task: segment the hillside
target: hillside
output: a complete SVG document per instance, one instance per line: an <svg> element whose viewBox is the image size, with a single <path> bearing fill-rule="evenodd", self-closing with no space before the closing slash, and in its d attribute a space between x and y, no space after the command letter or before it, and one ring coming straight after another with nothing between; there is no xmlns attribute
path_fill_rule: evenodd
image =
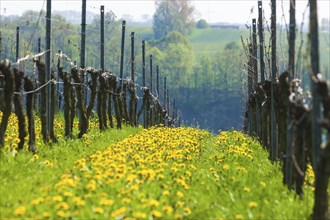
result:
<svg viewBox="0 0 330 220"><path fill-rule="evenodd" d="M246 29L238 30L207 29L194 29L191 35L188 36L189 41L197 58L201 57L202 55L207 56L211 56L220 51L223 51L226 45L231 42L235 42L241 47L241 36L245 39L249 37L250 32ZM319 37L320 43L320 53L321 65L324 71L330 72L330 44L329 33L320 33ZM152 27L148 26L129 26L127 31L134 31L140 35L141 39L149 40L153 38L153 32ZM287 49L286 50L287 44L285 34L286 34L283 30L279 32L280 36L278 38L279 42L281 39L283 43L279 43L281 53L286 53ZM304 34L302 54L308 53L307 48L308 38L307 33ZM300 33L297 33L296 50L300 47L301 39ZM266 44L268 44L269 35L266 31L265 39Z"/></svg>

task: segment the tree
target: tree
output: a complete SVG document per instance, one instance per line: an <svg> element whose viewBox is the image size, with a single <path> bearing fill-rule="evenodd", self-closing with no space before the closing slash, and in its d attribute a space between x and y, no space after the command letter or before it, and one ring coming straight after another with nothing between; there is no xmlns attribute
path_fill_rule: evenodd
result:
<svg viewBox="0 0 330 220"><path fill-rule="evenodd" d="M196 23L196 27L199 29L205 29L209 27L208 23L205 21L207 20L201 19Z"/></svg>
<svg viewBox="0 0 330 220"><path fill-rule="evenodd" d="M176 43L178 44L169 44L165 51L165 56L164 63L169 64L171 64L166 66L165 73L168 77L171 85L173 85L174 88L178 88L180 86L187 86L188 82L192 75L193 69L195 62L195 57L193 52L192 51L191 47L187 47L187 46L181 43Z"/></svg>
<svg viewBox="0 0 330 220"><path fill-rule="evenodd" d="M191 4L189 0L176 0L166 1L156 0L155 3L156 7L156 11L153 17L153 29L155 38L158 39L164 38L169 33L173 31L177 31L185 35L191 33L193 27L194 21L194 16L195 8Z"/></svg>

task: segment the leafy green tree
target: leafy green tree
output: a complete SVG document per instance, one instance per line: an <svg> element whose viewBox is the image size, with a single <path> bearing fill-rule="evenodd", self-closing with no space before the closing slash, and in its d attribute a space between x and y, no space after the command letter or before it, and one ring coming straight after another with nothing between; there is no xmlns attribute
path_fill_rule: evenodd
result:
<svg viewBox="0 0 330 220"><path fill-rule="evenodd" d="M193 68L195 63L195 56L193 52L192 53L192 48L180 43L176 44L169 44L164 53L166 54L165 56L164 63L169 64L165 70L167 72L165 72L174 88L178 88L180 86L187 86L190 78L191 78L193 72Z"/></svg>
<svg viewBox="0 0 330 220"><path fill-rule="evenodd" d="M236 64L240 63L240 53L239 48L234 46L236 44L231 42L225 46L225 50L220 52L216 53L213 59L213 67L215 75L215 86L223 90L228 91L231 89L238 90L240 89L239 84L240 86L241 66Z"/></svg>
<svg viewBox="0 0 330 220"><path fill-rule="evenodd" d="M209 28L209 26L207 22L205 21L207 20L201 19L196 23L196 27L199 29L205 29Z"/></svg>
<svg viewBox="0 0 330 220"><path fill-rule="evenodd" d="M189 0L175 0L167 1L155 0L156 7L156 11L153 17L153 24L154 38L159 39L164 38L168 34L173 31L177 31L185 35L191 33L194 23L194 15L195 9L193 5L191 4Z"/></svg>

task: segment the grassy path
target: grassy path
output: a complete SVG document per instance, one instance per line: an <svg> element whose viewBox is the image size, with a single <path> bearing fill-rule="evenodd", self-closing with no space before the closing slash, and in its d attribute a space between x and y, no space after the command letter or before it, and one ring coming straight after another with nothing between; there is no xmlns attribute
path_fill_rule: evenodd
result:
<svg viewBox="0 0 330 220"><path fill-rule="evenodd" d="M0 217L30 217L34 219L51 217L52 218L125 219L129 218L138 219L160 218L169 219L210 219L219 218L230 219L265 218L278 219L307 219L312 210L312 187L306 184L304 189L306 193L304 202L300 200L282 185L282 178L279 166L270 164L267 154L256 141L236 131L223 132L216 137L207 132L191 128L155 128L148 130L126 128L122 131L110 130L97 137L90 136L84 139L60 143L60 145L40 152L37 159L26 153L19 154L15 157L1 157L1 198ZM140 134L124 138L138 132ZM310 172L307 177L313 177Z"/></svg>

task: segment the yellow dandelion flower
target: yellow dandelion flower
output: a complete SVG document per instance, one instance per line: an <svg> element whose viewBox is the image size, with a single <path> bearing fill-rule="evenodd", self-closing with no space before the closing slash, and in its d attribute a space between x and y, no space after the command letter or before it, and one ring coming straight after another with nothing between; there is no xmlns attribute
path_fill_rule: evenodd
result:
<svg viewBox="0 0 330 220"><path fill-rule="evenodd" d="M173 208L171 206L167 205L165 205L165 207L164 205L162 209L165 213L169 214L173 213Z"/></svg>
<svg viewBox="0 0 330 220"><path fill-rule="evenodd" d="M154 218L161 218L162 216L161 212L160 212L157 210L153 210L152 209L151 214Z"/></svg>
<svg viewBox="0 0 330 220"><path fill-rule="evenodd" d="M67 197L72 197L73 195L73 193L68 191L66 192L64 192L63 195Z"/></svg>
<svg viewBox="0 0 330 220"><path fill-rule="evenodd" d="M64 199L60 196L55 196L51 199L55 202L62 202L63 200Z"/></svg>
<svg viewBox="0 0 330 220"><path fill-rule="evenodd" d="M68 214L61 210L57 212L57 216L64 218L68 217Z"/></svg>
<svg viewBox="0 0 330 220"><path fill-rule="evenodd" d="M127 204L131 202L131 199L127 198L123 198L121 201L123 202L121 203Z"/></svg>
<svg viewBox="0 0 330 220"><path fill-rule="evenodd" d="M31 203L33 206L36 205L38 205L44 201L44 198L40 197L39 198L32 200Z"/></svg>
<svg viewBox="0 0 330 220"><path fill-rule="evenodd" d="M86 185L86 188L92 191L95 191L96 187L96 181L92 179L93 180L89 180L91 181Z"/></svg>
<svg viewBox="0 0 330 220"><path fill-rule="evenodd" d="M190 208L188 207L187 206L184 210L184 212L188 215L190 215L192 212Z"/></svg>
<svg viewBox="0 0 330 220"><path fill-rule="evenodd" d="M148 216L144 213L142 212L134 212L133 215L134 218L140 219L144 219Z"/></svg>
<svg viewBox="0 0 330 220"><path fill-rule="evenodd" d="M184 197L184 194L182 192L178 191L177 191L176 195L180 198Z"/></svg>
<svg viewBox="0 0 330 220"><path fill-rule="evenodd" d="M110 206L114 204L114 201L110 199L102 198L100 201L100 203L101 205Z"/></svg>
<svg viewBox="0 0 330 220"><path fill-rule="evenodd" d="M77 197L73 198L73 203L77 206L84 206L86 202L82 199L80 197Z"/></svg>
<svg viewBox="0 0 330 220"><path fill-rule="evenodd" d="M225 170L228 170L229 169L229 165L228 164L224 164L222 168Z"/></svg>
<svg viewBox="0 0 330 220"><path fill-rule="evenodd" d="M43 212L42 216L45 218L47 218L51 217L51 213L46 211L44 212Z"/></svg>
<svg viewBox="0 0 330 220"><path fill-rule="evenodd" d="M104 209L100 207L97 207L93 209L93 212L97 214L103 214L104 213Z"/></svg>
<svg viewBox="0 0 330 220"><path fill-rule="evenodd" d="M250 192L250 188L246 187L244 187L244 191L246 192Z"/></svg>
<svg viewBox="0 0 330 220"><path fill-rule="evenodd" d="M235 217L235 219L243 219L243 215L239 214L236 214Z"/></svg>
<svg viewBox="0 0 330 220"><path fill-rule="evenodd" d="M164 190L166 191L163 191L163 195L166 196L170 195L170 192L168 190Z"/></svg>
<svg viewBox="0 0 330 220"><path fill-rule="evenodd" d="M62 202L58 203L55 207L56 209L60 209L67 210L70 208L69 204L65 202Z"/></svg>
<svg viewBox="0 0 330 220"><path fill-rule="evenodd" d="M123 208L120 208L116 210L115 210L111 213L111 217L115 218L122 217L125 215L126 211L126 207L121 207Z"/></svg>
<svg viewBox="0 0 330 220"><path fill-rule="evenodd" d="M248 206L250 207L248 208L253 208L257 207L257 203L253 201L251 201L252 202L249 202Z"/></svg>
<svg viewBox="0 0 330 220"><path fill-rule="evenodd" d="M176 207L182 207L184 204L185 203L181 201L177 201L176 203Z"/></svg>
<svg viewBox="0 0 330 220"><path fill-rule="evenodd" d="M183 215L179 213L175 214L175 219L183 219Z"/></svg>
<svg viewBox="0 0 330 220"><path fill-rule="evenodd" d="M25 214L26 212L26 207L24 206L20 206L14 211L14 215L17 216L21 216Z"/></svg>
<svg viewBox="0 0 330 220"><path fill-rule="evenodd" d="M156 207L159 206L160 202L154 199L150 199L149 201L149 205L152 206Z"/></svg>
<svg viewBox="0 0 330 220"><path fill-rule="evenodd" d="M34 154L33 157L33 161L39 160L37 159L39 158L38 154Z"/></svg>

